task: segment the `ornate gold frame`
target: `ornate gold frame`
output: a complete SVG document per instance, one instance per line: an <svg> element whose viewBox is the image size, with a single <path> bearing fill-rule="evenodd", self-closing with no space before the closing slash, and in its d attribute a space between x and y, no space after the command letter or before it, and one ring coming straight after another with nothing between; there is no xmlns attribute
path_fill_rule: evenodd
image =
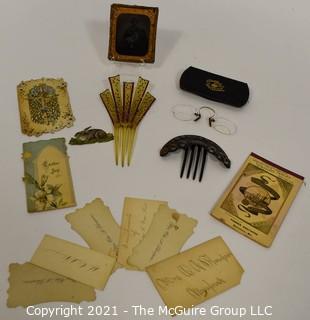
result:
<svg viewBox="0 0 310 320"><path fill-rule="evenodd" d="M145 63L154 63L155 59L156 33L157 32L158 8L154 7L136 6L117 4L111 4L110 21L110 33L109 46L108 59L118 61L128 62ZM135 14L144 15L148 17L150 21L149 43L148 52L143 56L121 55L116 50L116 43L117 21L118 17L122 14Z"/></svg>

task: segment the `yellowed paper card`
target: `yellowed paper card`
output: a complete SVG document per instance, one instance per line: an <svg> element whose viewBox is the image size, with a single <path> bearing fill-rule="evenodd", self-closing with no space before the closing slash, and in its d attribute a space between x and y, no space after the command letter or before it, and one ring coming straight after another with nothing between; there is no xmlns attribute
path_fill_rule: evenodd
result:
<svg viewBox="0 0 310 320"><path fill-rule="evenodd" d="M263 158L256 154L252 153L247 159L223 195L218 201L212 211L212 216L249 238L266 247L270 247L293 201L303 182L303 177L293 172L279 166Z"/></svg>
<svg viewBox="0 0 310 320"><path fill-rule="evenodd" d="M156 211L158 211L159 206L163 204L167 204L167 202L161 201L143 199L133 198L125 198L124 203L120 238L118 259L118 263L128 269L138 269L128 264L127 259L131 256L133 248L137 246L143 238L148 230L151 224L154 215Z"/></svg>
<svg viewBox="0 0 310 320"><path fill-rule="evenodd" d="M161 205L155 214L152 222L143 240L133 249L133 253L128 259L128 263L133 265L141 270L150 265L165 259L178 253L181 249L188 238L193 234L193 230L197 224L197 220L190 218L184 214L180 214L175 210L171 209L165 205Z"/></svg>
<svg viewBox="0 0 310 320"><path fill-rule="evenodd" d="M10 277L9 275L9 284L7 304L8 308L14 308L20 306L25 307L42 303L62 301L78 303L85 301L94 301L96 298L95 290L91 287L55 273L41 268L30 263L20 264L14 263L9 266Z"/></svg>
<svg viewBox="0 0 310 320"><path fill-rule="evenodd" d="M243 269L221 237L217 237L213 239L201 244L170 258L146 268L146 270L155 286L168 308L171 308L172 313L177 306L181 306L185 309L195 306L239 284L243 273Z"/></svg>
<svg viewBox="0 0 310 320"><path fill-rule="evenodd" d="M98 289L103 289L111 274L116 259L101 253L61 239L46 235L41 242L38 248L31 259L31 263L46 269L60 274L95 288Z"/></svg>
<svg viewBox="0 0 310 320"><path fill-rule="evenodd" d="M38 136L44 133L52 133L66 127L71 127L75 119L72 113L71 107L67 90L67 83L62 79L42 78L34 80L23 81L18 85L17 90L18 99L22 132L30 136L34 135Z"/></svg>
<svg viewBox="0 0 310 320"><path fill-rule="evenodd" d="M112 257L117 257L120 228L114 219L109 208L107 207L101 199L97 198L80 209L78 209L74 212L66 215L66 220L70 223L73 230L74 230L86 241L90 248L96 251L101 252Z"/></svg>

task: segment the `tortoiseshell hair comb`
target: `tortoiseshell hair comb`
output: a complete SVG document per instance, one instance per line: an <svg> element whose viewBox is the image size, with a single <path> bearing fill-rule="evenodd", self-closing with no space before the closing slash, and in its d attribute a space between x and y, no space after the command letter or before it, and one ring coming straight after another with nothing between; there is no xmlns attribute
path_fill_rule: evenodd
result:
<svg viewBox="0 0 310 320"><path fill-rule="evenodd" d="M117 166L120 158L122 167L124 166L127 157L127 165L130 166L133 150L137 127L156 99L150 92L145 92L149 84L149 80L139 77L137 83L131 82L125 82L121 83L120 74L109 78L111 90L107 89L100 94L101 99L110 117L114 127L115 162Z"/></svg>
<svg viewBox="0 0 310 320"><path fill-rule="evenodd" d="M192 179L195 180L199 166L200 164L199 183L202 180L207 157L208 153L213 154L226 168L230 168L231 164L231 161L221 147L214 142L201 136L193 135L182 135L174 138L169 141L161 148L160 152L160 156L164 156L168 155L168 153L177 151L179 149L184 149L184 155L182 164L181 168L180 177L182 178L187 165L187 171L186 176L187 180L190 176L193 165L194 163L194 169ZM189 157L189 162L186 161Z"/></svg>

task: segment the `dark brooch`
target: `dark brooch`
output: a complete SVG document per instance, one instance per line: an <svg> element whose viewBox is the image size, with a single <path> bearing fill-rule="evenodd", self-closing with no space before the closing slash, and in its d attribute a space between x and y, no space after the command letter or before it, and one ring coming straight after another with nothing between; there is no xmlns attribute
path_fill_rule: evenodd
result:
<svg viewBox="0 0 310 320"><path fill-rule="evenodd" d="M77 132L73 138L72 137L68 144L74 145L78 145L98 143L111 141L114 138L112 133L106 133L104 130L100 129L91 129L91 126L90 126L81 131Z"/></svg>
<svg viewBox="0 0 310 320"><path fill-rule="evenodd" d="M182 178L186 166L187 164L187 171L186 178L189 179L192 167L195 160L193 175L191 179L195 180L199 164L200 164L199 182L201 182L208 153L210 153L216 157L226 168L230 168L231 164L231 161L221 147L214 142L201 136L193 135L182 135L174 138L169 141L161 148L160 152L160 156L166 156L168 153L177 151L179 149L184 149L184 156L181 169L180 177ZM189 163L186 162L189 157Z"/></svg>

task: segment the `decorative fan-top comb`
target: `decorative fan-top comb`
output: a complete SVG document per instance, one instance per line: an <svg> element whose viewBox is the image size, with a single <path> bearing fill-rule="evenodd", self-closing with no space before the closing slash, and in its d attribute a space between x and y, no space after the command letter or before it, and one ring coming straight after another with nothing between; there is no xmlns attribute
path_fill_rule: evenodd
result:
<svg viewBox="0 0 310 320"><path fill-rule="evenodd" d="M182 179L186 165L187 167L187 171L186 178L189 179L191 172L193 164L194 166L194 170L192 178L195 180L198 168L200 166L199 182L201 182L203 175L208 153L210 153L216 157L226 168L230 168L231 162L227 155L221 147L214 142L201 136L193 135L182 135L174 138L170 140L161 148L160 153L161 157L167 156L170 152L174 152L180 149L184 149L184 155L181 170L180 176ZM189 163L187 160L189 155Z"/></svg>
<svg viewBox="0 0 310 320"><path fill-rule="evenodd" d="M123 82L122 89L121 88L120 74L109 78L111 89L107 89L100 94L102 101L108 112L114 127L114 134L115 156L116 166L119 162L119 155L121 155L121 163L122 167L127 159L127 165L130 166L133 150L134 142L136 134L136 130L139 124L156 99L148 92L146 92L149 82L148 80L139 77L134 90L134 82Z"/></svg>

